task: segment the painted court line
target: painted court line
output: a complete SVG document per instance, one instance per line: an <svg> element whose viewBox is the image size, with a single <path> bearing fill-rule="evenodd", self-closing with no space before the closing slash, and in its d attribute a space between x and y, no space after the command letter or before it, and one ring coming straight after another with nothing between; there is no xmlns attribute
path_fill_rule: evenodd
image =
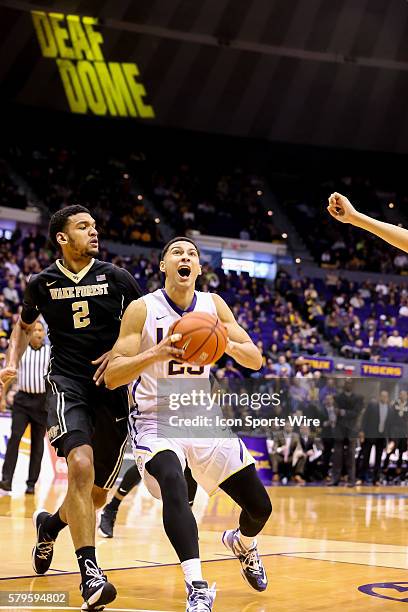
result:
<svg viewBox="0 0 408 612"><path fill-rule="evenodd" d="M154 565L161 565L161 563L159 562L150 561L146 560L134 559L136 560L132 560L135 562L147 564Z"/></svg>
<svg viewBox="0 0 408 612"><path fill-rule="evenodd" d="M337 559L336 560L330 559L325 559L310 557L305 557L302 555L317 554L303 551L299 553L277 553L276 556L283 557L294 560L301 559L309 561L313 561L335 563L351 565L355 565L379 569L398 570L402 571L406 571L406 568L403 568L395 566L388 566L376 564L375 565L356 561L344 561ZM263 557L268 556L274 556L276 555L262 555ZM352 553L357 555L359 551ZM320 550L318 554L322 554ZM337 554L338 551L333 551Z"/></svg>
<svg viewBox="0 0 408 612"><path fill-rule="evenodd" d="M296 559L300 558L311 561L318 561L334 563L344 563L352 565L361 565L369 567L391 569L389 566L375 565L363 563L357 561L353 562L349 561L331 560L302 557L302 555L319 554L319 555L326 554L369 554L374 551L365 551L340 550L330 551L323 550L313 551L309 551L288 551L262 554L261 557L284 557ZM57 573L52 574L38 575L37 574L5 577L0 577L0 582L30 578L42 579L49 578L55 578L59 576L73 575L81 573L78 571L62 571L57 574L58 570L53 570ZM110 572L117 571L136 570L163 567L174 567L179 566L179 563L168 563L146 562L150 565L140 566L132 566L112 568L107 568L103 571ZM201 560L203 564L208 563L216 563L224 561L235 561L237 557L231 556L227 556L222 553L215 553L215 556L219 556L222 558L216 559ZM378 551L379 554L404 554L403 551ZM131 609L135 612L169 612L167 611L142 611ZM36 609L40 609L36 605Z"/></svg>

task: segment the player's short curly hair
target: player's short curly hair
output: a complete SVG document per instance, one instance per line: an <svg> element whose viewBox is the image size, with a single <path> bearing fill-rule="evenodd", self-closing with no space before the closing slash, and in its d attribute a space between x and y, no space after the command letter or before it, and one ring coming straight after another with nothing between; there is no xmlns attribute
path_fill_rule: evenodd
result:
<svg viewBox="0 0 408 612"><path fill-rule="evenodd" d="M63 208L54 213L51 218L49 224L49 239L53 246L58 249L59 245L56 239L57 233L64 231L69 217L70 217L79 213L86 213L91 214L89 210L85 207L81 205L72 205Z"/></svg>

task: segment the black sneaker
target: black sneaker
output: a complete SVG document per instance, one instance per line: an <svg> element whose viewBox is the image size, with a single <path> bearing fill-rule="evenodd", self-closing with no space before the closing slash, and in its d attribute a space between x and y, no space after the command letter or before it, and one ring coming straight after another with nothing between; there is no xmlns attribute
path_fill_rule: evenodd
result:
<svg viewBox="0 0 408 612"><path fill-rule="evenodd" d="M79 586L84 602L81 607L81 611L93 611L98 612L103 610L105 606L110 603L116 598L117 592L113 584L109 583L106 575L104 575L101 569L94 564L92 560L86 559L85 563L87 580Z"/></svg>
<svg viewBox="0 0 408 612"><path fill-rule="evenodd" d="M5 491L10 492L11 490L11 484L9 481L1 480L0 483L0 489Z"/></svg>
<svg viewBox="0 0 408 612"><path fill-rule="evenodd" d="M35 489L34 485L27 485L25 493L27 495L34 495L35 493Z"/></svg>
<svg viewBox="0 0 408 612"><path fill-rule="evenodd" d="M266 572L261 559L258 553L256 540L250 549L246 549L241 543L238 534L238 530L226 530L222 537L222 541L226 547L232 551L234 555L238 558L241 564L241 573L246 582L257 591L261 592L267 589L268 582Z"/></svg>
<svg viewBox="0 0 408 612"><path fill-rule="evenodd" d="M43 524L46 519L52 515L44 509L39 509L33 515L33 522L37 535L37 541L32 552L32 563L34 571L38 574L45 574L48 570L51 564L53 556L53 549L55 541L43 531Z"/></svg>
<svg viewBox="0 0 408 612"><path fill-rule="evenodd" d="M101 513L100 522L98 529L99 535L106 538L113 538L113 530L115 523L117 514L117 510L112 510L108 507L105 507Z"/></svg>

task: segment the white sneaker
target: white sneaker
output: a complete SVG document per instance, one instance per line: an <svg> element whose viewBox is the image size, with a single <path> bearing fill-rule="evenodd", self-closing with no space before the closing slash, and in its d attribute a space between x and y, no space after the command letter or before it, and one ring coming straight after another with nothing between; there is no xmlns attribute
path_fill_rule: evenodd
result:
<svg viewBox="0 0 408 612"><path fill-rule="evenodd" d="M241 566L241 573L247 583L255 590L261 592L267 589L268 582L266 572L258 552L256 539L253 544L248 550L243 546L239 538L238 530L228 530L223 533L222 540L223 544L232 551L235 556L240 560Z"/></svg>
<svg viewBox="0 0 408 612"><path fill-rule="evenodd" d="M186 582L187 597L186 612L211 612L213 608L213 604L216 596L215 582L210 589L206 581L193 581L191 585Z"/></svg>

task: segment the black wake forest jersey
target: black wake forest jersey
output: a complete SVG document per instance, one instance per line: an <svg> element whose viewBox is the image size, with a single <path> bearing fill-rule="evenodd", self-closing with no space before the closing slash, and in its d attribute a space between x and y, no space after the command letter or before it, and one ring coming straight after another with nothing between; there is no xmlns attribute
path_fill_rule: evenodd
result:
<svg viewBox="0 0 408 612"><path fill-rule="evenodd" d="M31 279L25 291L21 317L24 322L30 324L41 314L47 323L51 347L50 374L57 374L91 380L96 368L91 362L105 352L111 349L119 334L121 318L128 304L142 295L136 280L127 271L112 264L93 259L88 266L76 274L66 269L59 260Z"/></svg>

